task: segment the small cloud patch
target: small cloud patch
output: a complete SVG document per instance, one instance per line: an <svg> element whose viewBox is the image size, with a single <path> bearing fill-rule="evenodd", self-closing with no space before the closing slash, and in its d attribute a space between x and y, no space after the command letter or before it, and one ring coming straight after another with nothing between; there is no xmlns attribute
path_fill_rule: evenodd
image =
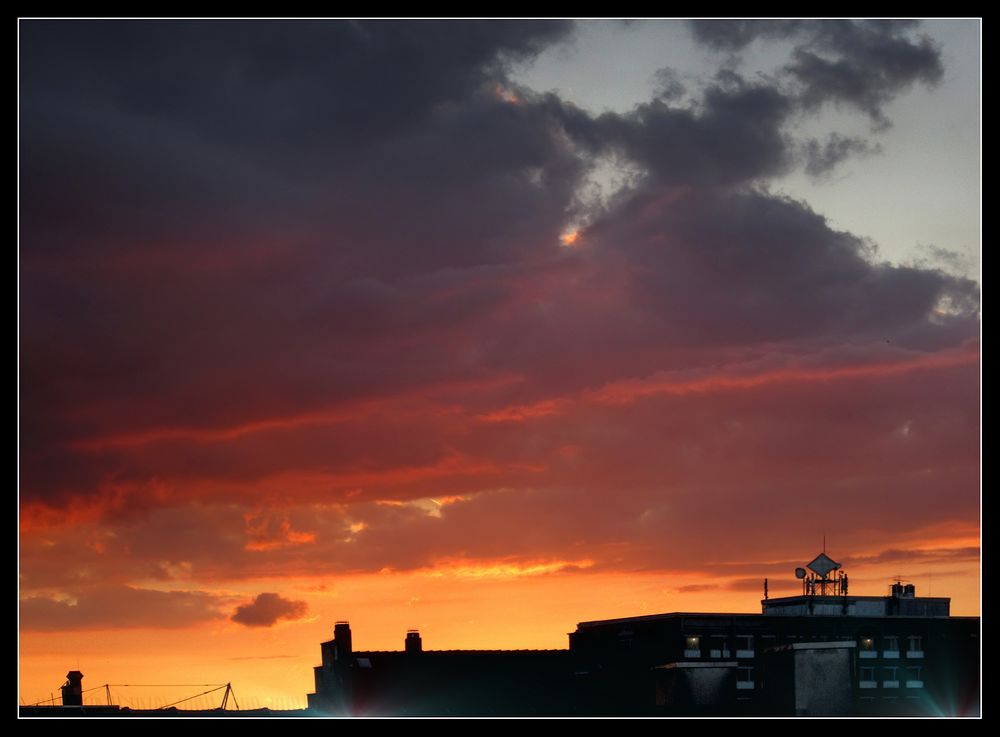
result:
<svg viewBox="0 0 1000 737"><path fill-rule="evenodd" d="M294 620L303 618L307 614L308 608L306 602L287 599L276 593L261 593L251 602L238 606L230 620L249 627L271 627L280 620Z"/></svg>

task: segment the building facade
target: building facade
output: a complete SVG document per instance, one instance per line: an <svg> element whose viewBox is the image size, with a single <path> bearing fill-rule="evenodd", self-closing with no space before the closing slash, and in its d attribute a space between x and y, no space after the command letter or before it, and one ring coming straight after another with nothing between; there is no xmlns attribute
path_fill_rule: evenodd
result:
<svg viewBox="0 0 1000 737"><path fill-rule="evenodd" d="M581 622L569 636L568 650L528 651L424 651L419 633L407 633L403 652L353 651L349 624L337 623L334 639L321 645L322 665L315 668L316 692L308 696L310 708L329 714L448 715L976 715L980 707L980 618L950 616L949 598L918 597L912 584L894 583L887 596L850 596L847 578L824 553L810 564L811 574L796 570L804 586L802 595L763 600L761 614L677 613Z"/></svg>

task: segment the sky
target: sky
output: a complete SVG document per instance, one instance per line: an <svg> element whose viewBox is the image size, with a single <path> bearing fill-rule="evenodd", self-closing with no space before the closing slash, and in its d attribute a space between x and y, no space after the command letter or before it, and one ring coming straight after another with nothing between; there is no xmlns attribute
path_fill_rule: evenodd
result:
<svg viewBox="0 0 1000 737"><path fill-rule="evenodd" d="M24 704L50 698L71 668L85 672L84 684L233 683L242 705L301 707L335 620L350 620L357 649L401 649L406 629L420 628L426 649L561 647L578 621L671 611L759 611L765 576L773 596L797 592L793 571L825 548L850 573L852 593L882 595L895 575L917 584L917 593L952 597L953 614L980 614L981 49L979 21L678 21L606 21L21 21L19 25L19 696ZM112 688L121 704L161 705L205 689L179 687Z"/></svg>

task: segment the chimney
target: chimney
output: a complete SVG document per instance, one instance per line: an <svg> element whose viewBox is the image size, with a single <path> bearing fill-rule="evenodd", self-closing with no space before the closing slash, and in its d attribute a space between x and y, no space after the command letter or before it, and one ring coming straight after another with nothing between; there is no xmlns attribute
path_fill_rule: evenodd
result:
<svg viewBox="0 0 1000 737"><path fill-rule="evenodd" d="M418 630L408 630L405 639L405 652L411 654L417 654L422 652L422 640Z"/></svg>
<svg viewBox="0 0 1000 737"><path fill-rule="evenodd" d="M352 637L349 623L345 621L340 621L335 624L334 636L335 654L335 660L346 660L350 658L352 654Z"/></svg>
<svg viewBox="0 0 1000 737"><path fill-rule="evenodd" d="M83 706L82 693L82 682L83 674L79 671L71 671L66 675L67 683L61 687L63 706Z"/></svg>

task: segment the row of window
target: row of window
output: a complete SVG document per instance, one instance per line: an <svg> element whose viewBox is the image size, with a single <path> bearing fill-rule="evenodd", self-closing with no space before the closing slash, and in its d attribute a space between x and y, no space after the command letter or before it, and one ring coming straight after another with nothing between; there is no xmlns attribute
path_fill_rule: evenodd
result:
<svg viewBox="0 0 1000 737"><path fill-rule="evenodd" d="M726 635L710 635L707 640L711 657L731 657L731 652ZM735 639L736 651L736 657L743 658L754 658L754 635L737 635ZM685 653L693 658L700 655L703 637L695 635L685 637Z"/></svg>
<svg viewBox="0 0 1000 737"><path fill-rule="evenodd" d="M712 635L707 637L711 657L730 657L731 653L726 635ZM754 657L754 635L736 635L735 640L736 657ZM900 657L900 636L888 635L881 638L883 658ZM910 658L923 658L923 638L919 635L911 635L906 638L907 643L906 656ZM862 636L858 641L858 647L861 657L875 657L878 651L875 636ZM703 637L699 635L690 635L685 637L685 655L692 657L700 656ZM763 636L766 647L776 642L774 636Z"/></svg>
<svg viewBox="0 0 1000 737"><path fill-rule="evenodd" d="M880 676L882 688L889 689L904 687L909 688L923 688L923 667L917 666L912 666L904 668L887 666L879 669L864 666L859 669L859 687L863 689L870 688L877 688L879 683L876 679L876 675Z"/></svg>
<svg viewBox="0 0 1000 737"><path fill-rule="evenodd" d="M900 657L900 636L888 635L881 638L881 646L882 657L888 659ZM863 636L858 640L859 658L877 658L878 649L875 637L870 636ZM907 658L923 658L923 638L919 635L911 635L906 638L907 646L905 653Z"/></svg>
<svg viewBox="0 0 1000 737"><path fill-rule="evenodd" d="M881 676L881 686L885 689L908 688L923 688L923 667L916 666L903 668L890 666L879 669L872 667L860 667L859 672L859 687L863 689L877 688L879 684L876 675ZM737 689L754 689L754 668L750 666L741 666L736 668L737 684Z"/></svg>

